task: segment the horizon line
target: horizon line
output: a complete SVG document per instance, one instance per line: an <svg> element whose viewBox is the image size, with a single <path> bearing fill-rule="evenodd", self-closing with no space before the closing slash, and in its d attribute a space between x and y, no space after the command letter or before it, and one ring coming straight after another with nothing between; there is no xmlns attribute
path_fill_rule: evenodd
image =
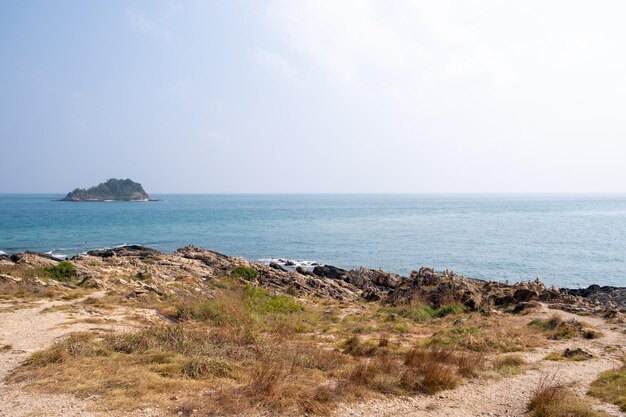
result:
<svg viewBox="0 0 626 417"><path fill-rule="evenodd" d="M158 195L187 195L191 196L196 195L249 195L320 195L626 195L626 191L418 191L386 192L382 191L362 192L339 191L321 192L311 192L301 191L291 192L286 192L153 192L148 194L155 196ZM0 191L0 195L66 195L68 192L6 192Z"/></svg>

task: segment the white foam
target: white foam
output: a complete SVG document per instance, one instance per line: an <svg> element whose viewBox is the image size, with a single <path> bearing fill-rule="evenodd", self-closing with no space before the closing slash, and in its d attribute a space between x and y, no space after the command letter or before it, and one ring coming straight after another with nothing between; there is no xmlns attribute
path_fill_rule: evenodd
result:
<svg viewBox="0 0 626 417"><path fill-rule="evenodd" d="M1 250L0 250L0 255L7 255L9 254L5 252Z"/></svg>
<svg viewBox="0 0 626 417"><path fill-rule="evenodd" d="M57 259L64 260L68 258L68 255L61 253L56 253L54 252L56 251L52 250L44 253L48 254Z"/></svg>
<svg viewBox="0 0 626 417"><path fill-rule="evenodd" d="M320 265L318 262L306 260L294 260L283 258L263 258L258 261L268 265L274 263L279 265L283 268L289 271L295 271L299 267L312 271L316 266Z"/></svg>

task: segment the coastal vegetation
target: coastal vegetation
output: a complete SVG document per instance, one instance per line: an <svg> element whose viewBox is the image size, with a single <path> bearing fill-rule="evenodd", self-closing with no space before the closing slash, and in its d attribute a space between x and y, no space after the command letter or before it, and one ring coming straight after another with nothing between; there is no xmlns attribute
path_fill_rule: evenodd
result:
<svg viewBox="0 0 626 417"><path fill-rule="evenodd" d="M620 368L607 371L601 374L597 380L593 382L589 390L590 395L619 406L622 411L626 412L626 357L622 357L624 365Z"/></svg>
<svg viewBox="0 0 626 417"><path fill-rule="evenodd" d="M546 377L542 381L534 393L528 405L528 410L530 417L609 417L609 413L599 412L594 410L590 401L575 395L563 385L554 382L552 377Z"/></svg>
<svg viewBox="0 0 626 417"><path fill-rule="evenodd" d="M87 325L25 358L6 378L6 383L20 385L35 393L75 395L79 400L97 397L94 410L117 415L133 414L148 406L168 415L243 415L247 414L325 415L372 400L385 401L397 398L431 398L434 402L467 385L478 386L536 373L539 367L557 364L544 360L550 351L561 365L577 365L577 344L589 349L591 336L602 340L603 334L594 325L541 305L521 302L525 315L507 306L483 308L488 293L479 294L467 279L426 270L413 274L414 285L401 286L402 277L376 270L345 271L326 266L321 270L288 272L190 246L170 255L139 246L95 251L63 262L34 254L0 259L0 289L5 296L3 309L21 308L20 295L32 307L37 299L53 298L38 317L68 315L67 325ZM528 413L534 416L603 416L591 408L590 402L553 381L559 389L546 386L529 398ZM615 388L623 370L601 375L589 392L596 398L619 404L624 394ZM494 300L508 300L510 287L497 287ZM605 355L619 355L622 349L611 344ZM448 289L460 284L465 288L459 297ZM322 274L346 277L342 281Z"/></svg>
<svg viewBox="0 0 626 417"><path fill-rule="evenodd" d="M49 278L54 279L58 281L69 281L76 277L76 269L70 261L65 260L57 264L44 268L45 273Z"/></svg>
<svg viewBox="0 0 626 417"><path fill-rule="evenodd" d="M378 323L378 308L362 303L358 316L348 314L342 317L327 311L342 312L341 303L327 303L321 307L306 299L301 302L286 294L273 295L263 288L253 287L241 280L225 277L220 279L221 295L212 300L188 300L180 303L170 317L175 322L148 326L136 332L116 334L78 333L60 341L48 349L34 354L9 378L13 381L31 381L32 385L48 392L72 393L81 396L102 395L108 407L130 407L138 401L152 400L165 403L173 395L179 398L179 409L191 408L209 413L233 413L259 408L306 413L327 414L340 402L386 395L430 394L455 387L465 379L478 377L485 367L485 357L458 346L429 346L418 343L413 338L390 337L392 322ZM428 326L445 328L450 324L435 316ZM193 394L202 388L215 390L212 394L199 397ZM421 332L422 326L411 321L408 325L411 333ZM370 323L367 329L357 328L356 317L361 324ZM52 385L46 375L56 375Z"/></svg>
<svg viewBox="0 0 626 417"><path fill-rule="evenodd" d="M247 280L253 280L257 275L257 271L249 267L248 267L242 265L235 267L231 272L231 276L241 278Z"/></svg>

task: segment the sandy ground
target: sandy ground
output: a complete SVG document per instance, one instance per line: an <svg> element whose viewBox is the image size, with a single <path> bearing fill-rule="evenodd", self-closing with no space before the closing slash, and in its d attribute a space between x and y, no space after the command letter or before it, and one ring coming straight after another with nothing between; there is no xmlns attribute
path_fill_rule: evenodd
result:
<svg viewBox="0 0 626 417"><path fill-rule="evenodd" d="M565 319L573 318L590 324L603 332L604 337L593 340L573 340L552 344L547 348L521 354L530 365L524 374L487 380L483 379L471 380L454 390L446 391L434 396L418 396L406 399L380 400L342 407L337 414L338 417L358 416L362 417L399 416L462 417L477 416L524 416L526 407L533 392L545 377L570 386L575 393L583 396L591 384L601 372L621 366L620 356L623 352L607 353L604 346L615 345L626 348L626 339L625 328L607 324L603 319L591 317L581 317L561 311L556 311ZM593 359L580 362L559 362L542 360L549 353L563 351L567 347L574 348L580 347L594 355ZM622 412L616 406L597 402L595 408L614 416L626 417L626 413ZM532 317L548 317L556 312L544 307L539 315L533 314Z"/></svg>
<svg viewBox="0 0 626 417"><path fill-rule="evenodd" d="M113 319L110 324L97 325L73 321L94 317L99 314L94 312L69 313L65 312L41 312L45 309L66 304L78 303L81 299L70 302L58 301L46 301L37 303L36 307L12 310L10 305L4 304L0 315L0 347L4 345L11 345L11 350L0 352L0 416L22 417L51 416L93 416L98 415L87 411L91 404L91 400L80 400L70 395L46 395L34 393L23 390L19 384L4 384L4 378L33 352L43 349L53 344L56 339L72 332L89 330L95 327L101 328L105 327L120 328L121 316ZM91 297L99 297L101 293L91 294Z"/></svg>
<svg viewBox="0 0 626 417"><path fill-rule="evenodd" d="M594 340L577 340L555 343L546 348L522 354L529 364L523 374L505 377L482 378L471 380L454 390L444 392L434 396L420 396L404 399L378 400L341 407L336 414L340 417L355 416L369 417L380 416L464 416L523 416L526 404L535 389L543 378L548 377L569 385L576 393L583 395L600 372L620 366L620 352L607 352L604 347L611 345L626 347L626 335L623 328L608 324L602 319L590 317L581 318L564 312L557 312L567 319L575 317L592 325L604 333L602 338ZM8 308L0 308L0 347L6 344L11 345L11 350L0 352L0 377L1 381L31 353L51 345L58 338L72 332L107 327L117 330L126 328L123 322L125 311L105 314L112 323L107 325L83 323L77 320L93 317L98 314L87 310L79 312L42 312L49 307L80 302L76 300L71 302L47 301L39 303L34 307L15 310ZM22 417L45 416L94 416L103 415L91 411L97 398L79 399L69 395L45 395L29 392L18 384L7 384L0 382L0 416ZM594 354L594 359L581 362L555 362L542 360L549 352L562 351L567 347L580 347ZM598 402L596 408L612 415L626 417L617 407ZM555 312L544 307L539 316L547 317Z"/></svg>

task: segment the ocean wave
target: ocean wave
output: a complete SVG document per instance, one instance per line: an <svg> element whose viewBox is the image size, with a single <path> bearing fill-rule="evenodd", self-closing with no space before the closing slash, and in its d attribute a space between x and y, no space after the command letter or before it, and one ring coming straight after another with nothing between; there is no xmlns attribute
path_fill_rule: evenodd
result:
<svg viewBox="0 0 626 417"><path fill-rule="evenodd" d="M315 267L321 264L315 261L303 260L295 260L283 258L263 258L258 260L260 262L268 265L274 263L279 265L283 268L289 271L295 271L299 267L312 271Z"/></svg>
<svg viewBox="0 0 626 417"><path fill-rule="evenodd" d="M44 253L53 257L57 259L64 260L68 258L68 255L67 255L63 253L55 252L55 250L51 250L51 251L44 252Z"/></svg>
<svg viewBox="0 0 626 417"><path fill-rule="evenodd" d="M0 250L0 255L7 255L9 254L5 252L1 250Z"/></svg>

